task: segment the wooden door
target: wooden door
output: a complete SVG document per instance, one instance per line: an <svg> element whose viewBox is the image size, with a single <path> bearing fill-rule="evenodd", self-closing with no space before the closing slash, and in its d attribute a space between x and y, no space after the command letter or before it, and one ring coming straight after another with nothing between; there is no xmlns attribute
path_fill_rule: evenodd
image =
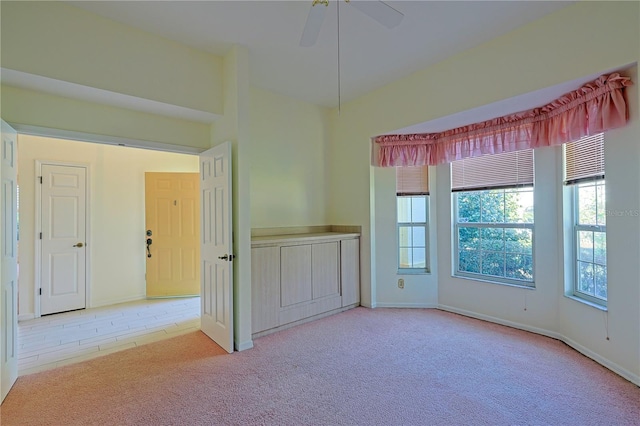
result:
<svg viewBox="0 0 640 426"><path fill-rule="evenodd" d="M41 203L40 226L41 251L40 314L43 315L86 308L86 272L87 254L86 241L87 185L86 181L87 171L86 166L76 166L49 164L42 164L40 168Z"/></svg>
<svg viewBox="0 0 640 426"><path fill-rule="evenodd" d="M147 172L145 176L145 211L147 235L144 236L145 240L152 240L147 249L146 293L147 297L163 297L200 295L200 248L199 239L200 233L198 173L165 173Z"/></svg>
<svg viewBox="0 0 640 426"><path fill-rule="evenodd" d="M202 239L201 246L201 330L229 353L234 351L233 328L233 264L232 215L231 142L226 142L200 154L200 179Z"/></svg>

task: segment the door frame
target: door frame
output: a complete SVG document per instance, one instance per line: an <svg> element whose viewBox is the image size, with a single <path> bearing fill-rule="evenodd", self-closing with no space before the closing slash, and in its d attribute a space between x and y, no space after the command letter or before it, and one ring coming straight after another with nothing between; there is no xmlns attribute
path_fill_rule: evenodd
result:
<svg viewBox="0 0 640 426"><path fill-rule="evenodd" d="M27 125L18 123L8 122L9 125L15 129L18 135L18 141L21 134L47 137L110 145L126 146L129 147L154 150L196 155L196 156L210 148L197 148L188 146L165 143L153 141L139 140L83 132L63 130L42 126ZM253 343L252 338L245 342L237 341L237 337L234 333L234 345L238 351L253 348ZM235 276L232 288L234 295L234 299L237 300L236 278ZM238 311L234 310L234 316L233 321L235 327L235 321ZM249 301L251 297L251 288L249 285L248 292ZM34 312L36 309L35 293L34 293ZM232 149L232 163L235 161ZM38 315L39 313L39 299L38 302ZM18 143L18 156L19 154L19 141ZM247 254L250 256L250 250Z"/></svg>
<svg viewBox="0 0 640 426"><path fill-rule="evenodd" d="M34 317L37 318L41 317L41 299L38 293L41 286L42 241L39 237L41 226L42 214L41 210L42 206L42 186L39 182L39 177L42 176L42 166L47 165L76 167L85 168L86 189L85 198L85 241L86 245L85 268L85 309L91 307L90 301L91 251L91 236L90 191L91 186L90 173L90 165L87 163L50 160L35 160L35 177L34 181L35 189L34 218L35 216L34 229L35 229L34 236L35 241L34 252Z"/></svg>

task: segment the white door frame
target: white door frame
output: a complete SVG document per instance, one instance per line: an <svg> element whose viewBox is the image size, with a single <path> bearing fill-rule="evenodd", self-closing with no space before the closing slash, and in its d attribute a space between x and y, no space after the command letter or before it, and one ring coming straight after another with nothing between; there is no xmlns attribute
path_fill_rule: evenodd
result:
<svg viewBox="0 0 640 426"><path fill-rule="evenodd" d="M64 131L52 128L39 126L22 125L18 123L8 123L17 131L18 135L22 134L55 138L111 145L126 146L147 149L197 155L206 150L192 147L149 141L136 140L71 131ZM39 301L34 293L34 311L37 311L35 316L40 316L40 310ZM40 252L40 242L39 237L36 241L36 253ZM89 298L90 281L87 281L87 288L86 297ZM87 222L87 232L90 230L89 222ZM87 220L89 220L89 210L87 210ZM91 268L87 267L87 277ZM235 295L235 285L231 285ZM87 202L89 205L89 196L87 196ZM87 240L89 245L89 238L87 233ZM89 177L87 174L87 180L89 183ZM39 213L39 207L35 210ZM87 258L90 258L88 250ZM36 191L41 191L37 187ZM233 313L237 316L237 311ZM234 335L234 345L236 344ZM90 188L89 184L86 188ZM91 249L90 245L87 249ZM56 163L52 161L50 163Z"/></svg>
<svg viewBox="0 0 640 426"><path fill-rule="evenodd" d="M91 287L90 282L91 260L91 246L90 201L90 189L91 185L90 174L90 165L87 163L83 163L47 160L36 160L35 165L35 208L34 237L35 241L34 250L34 315L35 318L41 317L41 300L39 293L41 286L41 275L42 241L40 238L42 214L41 215L42 202L41 198L42 188L40 181L42 166L47 165L77 167L85 168L86 173L86 191L85 198L86 208L85 212L86 220L85 231L86 253L85 260L86 264L85 273L85 308L90 308L90 291Z"/></svg>

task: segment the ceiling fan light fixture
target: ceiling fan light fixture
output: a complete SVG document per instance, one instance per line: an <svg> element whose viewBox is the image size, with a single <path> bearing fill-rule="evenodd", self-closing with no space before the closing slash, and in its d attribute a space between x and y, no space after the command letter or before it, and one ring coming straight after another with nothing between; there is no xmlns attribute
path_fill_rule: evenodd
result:
<svg viewBox="0 0 640 426"><path fill-rule="evenodd" d="M326 13L326 7L314 7L317 5L322 5L329 6L329 0L314 0L306 21L300 41L300 46L305 47L313 46L316 42Z"/></svg>

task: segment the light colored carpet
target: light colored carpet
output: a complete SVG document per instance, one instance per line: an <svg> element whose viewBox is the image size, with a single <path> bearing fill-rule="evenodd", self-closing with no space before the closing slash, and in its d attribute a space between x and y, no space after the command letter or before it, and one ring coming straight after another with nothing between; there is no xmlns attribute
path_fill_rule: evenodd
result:
<svg viewBox="0 0 640 426"><path fill-rule="evenodd" d="M1 425L265 425L640 425L640 389L560 342L537 335L436 310L359 308L257 339L253 350L228 355L200 332L196 332L67 367L21 377L1 407Z"/></svg>

